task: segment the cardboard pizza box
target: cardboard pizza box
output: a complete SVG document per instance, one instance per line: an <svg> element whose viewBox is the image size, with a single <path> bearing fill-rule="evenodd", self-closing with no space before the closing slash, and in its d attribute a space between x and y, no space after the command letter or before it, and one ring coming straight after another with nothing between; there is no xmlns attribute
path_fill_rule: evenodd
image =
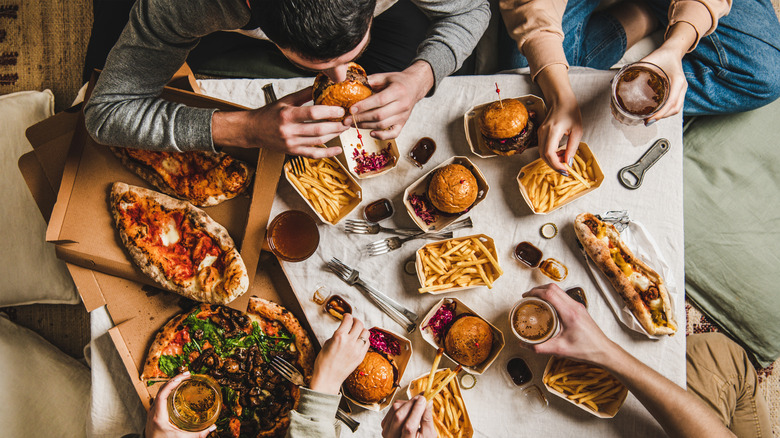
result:
<svg viewBox="0 0 780 438"><path fill-rule="evenodd" d="M156 285L129 258L119 238L111 216L108 201L109 190L114 181L155 189L133 172L123 166L108 148L95 142L86 132L83 116L79 116L70 134L71 138L57 193L57 201L51 213L46 240L56 244L56 255L69 263L149 285ZM284 159L284 154L260 149L225 148L225 152L256 166L256 175L250 189L251 197L242 195L216 206L203 208L211 217L226 228L238 247L248 271L251 282L255 272L272 204ZM165 99L199 107L214 107L225 110L246 109L236 105L181 90L166 88L162 95ZM28 129L28 136L36 152L40 148L54 147L61 155L67 134L45 137L43 131L47 120ZM49 154L40 154L38 157L42 167L53 160ZM66 126L63 121L56 126L64 130Z"/></svg>

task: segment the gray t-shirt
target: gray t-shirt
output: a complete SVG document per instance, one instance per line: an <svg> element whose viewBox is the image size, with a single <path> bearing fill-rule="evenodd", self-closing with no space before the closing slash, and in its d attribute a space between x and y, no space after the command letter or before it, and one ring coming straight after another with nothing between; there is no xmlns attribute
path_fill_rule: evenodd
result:
<svg viewBox="0 0 780 438"><path fill-rule="evenodd" d="M138 0L131 11L128 23L108 57L105 66L91 97L84 110L87 130L101 144L147 149L177 151L214 151L211 129L211 119L214 109L195 108L162 100L158 97L165 85L185 61L188 54L203 36L219 31L240 29L250 21L250 10L245 0ZM445 77L456 71L473 50L486 28L490 17L488 0L412 0L432 21L427 37L419 46L415 60L423 60L431 64L435 81L434 88Z"/></svg>

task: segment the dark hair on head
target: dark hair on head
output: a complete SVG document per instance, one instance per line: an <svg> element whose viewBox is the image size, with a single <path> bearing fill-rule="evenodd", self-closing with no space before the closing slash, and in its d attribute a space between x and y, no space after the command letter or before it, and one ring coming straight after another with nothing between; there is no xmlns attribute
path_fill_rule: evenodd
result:
<svg viewBox="0 0 780 438"><path fill-rule="evenodd" d="M354 49L361 42L369 28L377 0L256 0L251 3L262 7L262 13L254 14L257 18L259 26L266 35L278 46L295 52L305 58L315 60L327 60L336 58Z"/></svg>

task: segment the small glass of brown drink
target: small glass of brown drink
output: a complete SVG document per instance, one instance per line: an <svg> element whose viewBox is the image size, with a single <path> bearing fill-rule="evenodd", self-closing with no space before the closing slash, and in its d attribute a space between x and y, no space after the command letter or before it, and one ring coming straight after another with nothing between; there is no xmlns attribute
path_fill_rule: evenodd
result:
<svg viewBox="0 0 780 438"><path fill-rule="evenodd" d="M214 379L206 375L192 375L177 386L168 397L168 411L171 422L181 430L190 431L201 431L206 429L216 422L221 410L222 400L220 387Z"/></svg>
<svg viewBox="0 0 780 438"><path fill-rule="evenodd" d="M661 68L654 64L646 62L637 62L623 66L612 80L611 91L611 110L614 117L620 122L627 125L637 125L656 114L667 102L670 89L669 78Z"/></svg>
<svg viewBox="0 0 780 438"><path fill-rule="evenodd" d="M515 336L526 344L540 344L550 339L557 334L559 327L559 321L557 313L553 307L547 301L534 297L527 297L520 300L514 307L510 313L509 318L510 325Z"/></svg>
<svg viewBox="0 0 780 438"><path fill-rule="evenodd" d="M304 212L296 210L288 210L278 215L273 219L268 227L266 236L268 244L271 250L279 259L290 262L298 262L306 260L317 250L320 237L316 222L312 217Z"/></svg>

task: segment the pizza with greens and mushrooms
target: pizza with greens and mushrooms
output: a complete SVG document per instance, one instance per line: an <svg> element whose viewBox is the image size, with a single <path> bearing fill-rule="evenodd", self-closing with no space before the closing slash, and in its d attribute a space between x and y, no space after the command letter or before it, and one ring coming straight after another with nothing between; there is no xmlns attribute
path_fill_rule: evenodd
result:
<svg viewBox="0 0 780 438"><path fill-rule="evenodd" d="M222 388L223 408L217 423L218 428L211 436L245 437L283 437L289 425L289 412L297 407L299 396L298 387L287 381L269 366L273 356L279 356L291 363L301 372L307 382L311 376L314 358L313 347L307 335L296 318L281 305L252 296L246 313L224 306L203 304L170 320L157 335L148 353L141 378L150 384L170 378L185 371L195 374L205 374L214 378Z"/></svg>

